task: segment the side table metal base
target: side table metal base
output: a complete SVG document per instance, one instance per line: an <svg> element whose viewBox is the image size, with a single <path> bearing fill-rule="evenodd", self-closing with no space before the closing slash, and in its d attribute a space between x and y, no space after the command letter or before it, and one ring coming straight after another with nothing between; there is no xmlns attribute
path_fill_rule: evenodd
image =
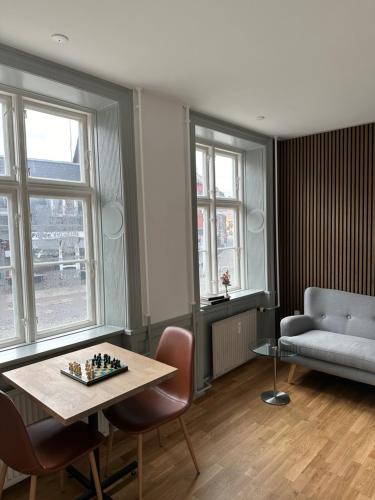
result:
<svg viewBox="0 0 375 500"><path fill-rule="evenodd" d="M281 406L282 405L286 405L290 402L290 398L288 394L284 392L276 391L266 391L261 394L261 397L262 401L268 404Z"/></svg>

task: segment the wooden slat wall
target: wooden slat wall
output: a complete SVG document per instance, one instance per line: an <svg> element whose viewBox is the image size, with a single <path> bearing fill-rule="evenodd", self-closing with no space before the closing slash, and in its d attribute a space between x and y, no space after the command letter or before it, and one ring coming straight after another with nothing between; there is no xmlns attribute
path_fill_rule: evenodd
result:
<svg viewBox="0 0 375 500"><path fill-rule="evenodd" d="M303 292L307 286L320 286L371 295L375 295L375 176L374 172L375 152L375 124L370 124L279 142L279 196L281 313L282 317L291 314L297 309L303 311Z"/></svg>

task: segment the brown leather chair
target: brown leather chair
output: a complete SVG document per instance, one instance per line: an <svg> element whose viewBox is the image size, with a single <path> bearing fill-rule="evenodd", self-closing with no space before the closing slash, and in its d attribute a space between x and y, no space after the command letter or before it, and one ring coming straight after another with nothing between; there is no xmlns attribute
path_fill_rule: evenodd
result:
<svg viewBox="0 0 375 500"><path fill-rule="evenodd" d="M193 392L194 337L189 331L176 327L167 327L161 336L155 357L159 361L179 369L173 378L155 387L148 388L138 394L104 410L104 414L110 423L110 430L107 453L107 467L112 446L114 429L115 427L124 432L138 436L138 480L139 498L142 499L142 438L144 433L156 429L160 440L159 427L163 424L178 418L180 422L191 456L198 474L200 473L184 420L183 415L191 404Z"/></svg>
<svg viewBox="0 0 375 500"><path fill-rule="evenodd" d="M55 472L62 471L74 461L88 454L98 499L102 500L102 492L93 450L104 440L104 436L98 432L93 431L83 422L78 422L67 427L51 418L40 421L26 427L18 411L13 402L4 392L0 391L0 458L2 462L0 473L0 498L1 498L8 468L9 467L21 473L31 476L30 500L34 500L36 496L37 477Z"/></svg>

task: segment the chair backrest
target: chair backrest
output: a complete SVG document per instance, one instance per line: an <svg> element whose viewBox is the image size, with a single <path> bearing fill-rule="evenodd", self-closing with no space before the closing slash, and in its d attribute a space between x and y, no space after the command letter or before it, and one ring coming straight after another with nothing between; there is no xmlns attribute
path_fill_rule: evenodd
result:
<svg viewBox="0 0 375 500"><path fill-rule="evenodd" d="M37 459L27 431L21 416L13 402L4 392L0 391L0 459L10 467L19 472L27 474L32 474L40 469L40 465Z"/></svg>
<svg viewBox="0 0 375 500"><path fill-rule="evenodd" d="M181 328L172 326L165 329L160 339L156 352L155 359L161 362L165 363L178 369L178 371L173 378L159 385L160 388L172 397L184 402L188 405L192 401L193 389L194 348L194 338L191 332Z"/></svg>

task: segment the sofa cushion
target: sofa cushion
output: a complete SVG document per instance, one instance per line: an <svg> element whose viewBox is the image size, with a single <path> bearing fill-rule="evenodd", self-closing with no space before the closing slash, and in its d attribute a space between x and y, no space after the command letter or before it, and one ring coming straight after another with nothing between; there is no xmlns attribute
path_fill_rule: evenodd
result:
<svg viewBox="0 0 375 500"><path fill-rule="evenodd" d="M315 326L312 329L328 331L342 334L367 338L375 340L375 297L346 292L335 290L310 287L305 290L304 301L304 314L313 318Z"/></svg>
<svg viewBox="0 0 375 500"><path fill-rule="evenodd" d="M285 350L289 350L305 357L317 359L370 372L375 374L375 341L370 339L319 330L311 330L307 332L296 336L284 336L280 338L280 343Z"/></svg>

